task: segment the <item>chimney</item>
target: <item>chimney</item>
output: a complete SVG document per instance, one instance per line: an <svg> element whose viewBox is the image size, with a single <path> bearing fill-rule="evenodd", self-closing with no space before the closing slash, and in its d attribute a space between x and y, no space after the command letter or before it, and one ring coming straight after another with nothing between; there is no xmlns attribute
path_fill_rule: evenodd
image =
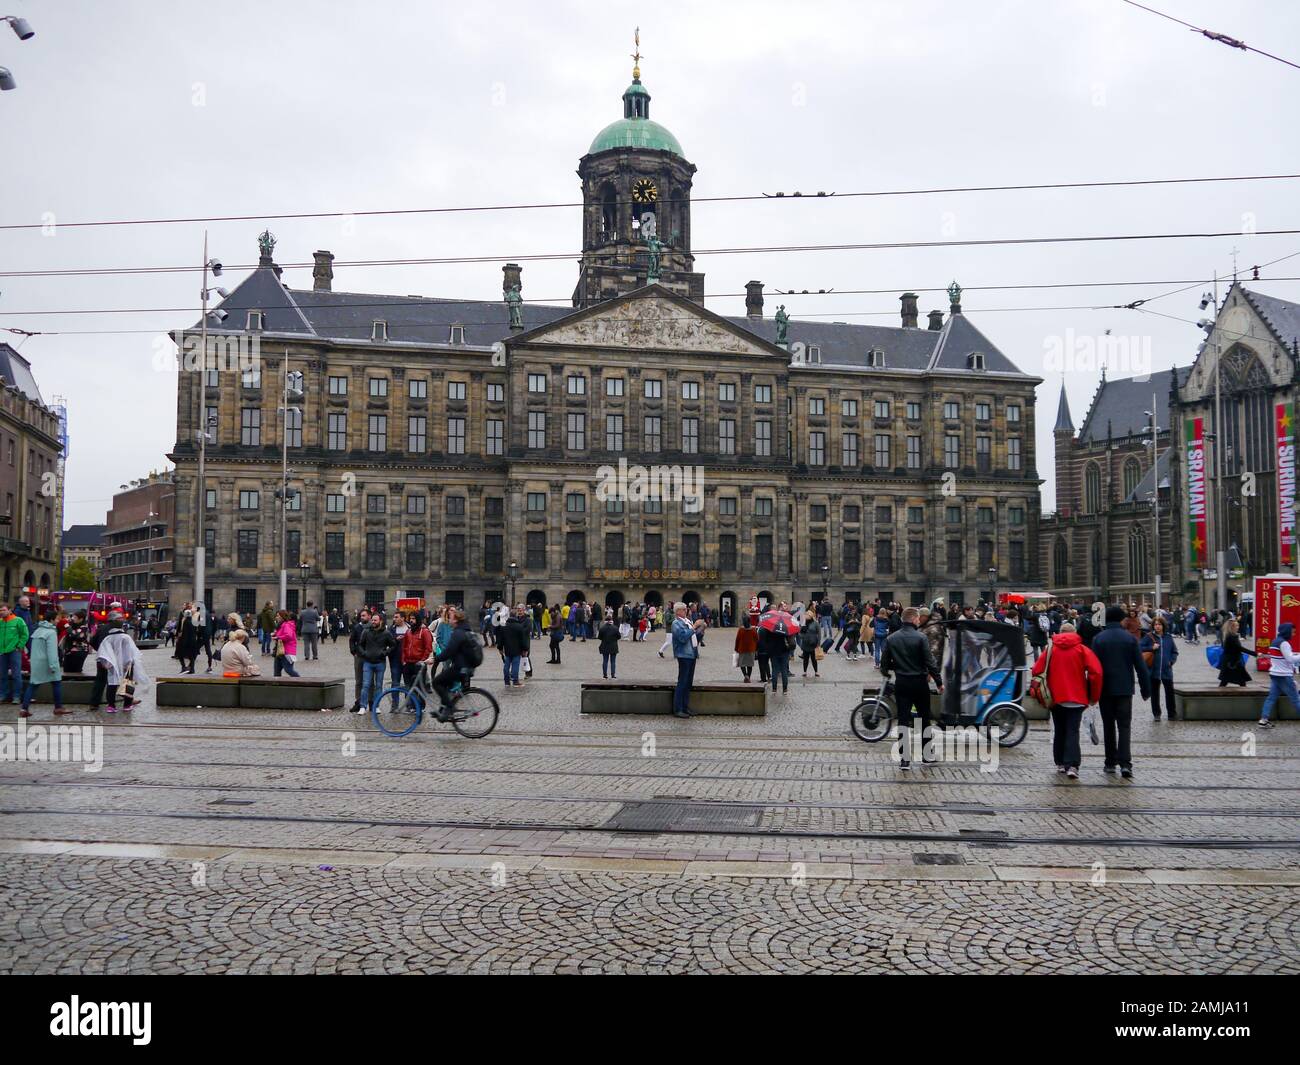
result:
<svg viewBox="0 0 1300 1065"><path fill-rule="evenodd" d="M918 315L917 294L910 292L906 292L900 296L902 326L912 328L916 327L918 323Z"/></svg>
<svg viewBox="0 0 1300 1065"><path fill-rule="evenodd" d="M331 291L333 272L332 268L333 254L327 250L316 250L314 254L313 283L313 289L317 291Z"/></svg>
<svg viewBox="0 0 1300 1065"><path fill-rule="evenodd" d="M507 263L502 267L503 273L503 296L508 295L512 286L518 286L522 295L521 267L517 264L513 263Z"/></svg>
<svg viewBox="0 0 1300 1065"><path fill-rule="evenodd" d="M928 330L941 330L943 326L943 312L940 310L931 310L928 314L929 319L928 326Z"/></svg>
<svg viewBox="0 0 1300 1065"><path fill-rule="evenodd" d="M746 285L746 315L752 319L761 319L763 315L763 282L751 280Z"/></svg>

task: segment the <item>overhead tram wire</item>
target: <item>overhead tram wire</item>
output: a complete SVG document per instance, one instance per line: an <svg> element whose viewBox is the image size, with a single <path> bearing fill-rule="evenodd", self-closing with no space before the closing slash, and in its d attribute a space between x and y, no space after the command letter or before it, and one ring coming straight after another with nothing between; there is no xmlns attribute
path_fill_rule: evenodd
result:
<svg viewBox="0 0 1300 1065"><path fill-rule="evenodd" d="M1112 309L1140 310L1148 303L1197 288L1204 284L1212 283L1212 278L1183 285L1181 282L1162 282L1182 285L1183 287L1176 288L1152 297L1133 301L1127 304L1115 305ZM1268 267L1300 256L1300 251L1296 251L1267 262L1254 265L1249 268L1253 273ZM1275 280L1279 281L1292 280L1291 278L1277 278L1273 279L1251 278L1252 281L1257 280L1264 281Z"/></svg>
<svg viewBox="0 0 1300 1065"><path fill-rule="evenodd" d="M693 256L814 252L896 250L960 247L983 247L1225 238L1241 238L1240 230L1226 231L1087 235L1054 237L998 238L934 241L903 241L851 244L753 246L698 249L692 251ZM334 261L334 269L385 266L441 265L570 260L581 258L578 252L560 253L436 257L430 258ZM187 265L159 267L116 267L26 271L0 271L0 277L122 276L195 272L202 268ZM1251 236L1298 235L1300 229L1256 230ZM277 264L281 270L315 269L315 261ZM226 270L253 270L259 265L254 263L226 264Z"/></svg>
<svg viewBox="0 0 1300 1065"><path fill-rule="evenodd" d="M795 202L996 192L1014 192L1144 187L1148 186L1289 180L1300 178L1300 173L1194 177L939 187L838 192L758 193L691 197L691 204L770 201ZM349 218L581 208L584 202L555 202L346 211L292 212L269 212L253 214L55 222L55 228L80 228L233 222L257 222L341 218ZM46 230L49 222L0 224L0 231ZM637 201L619 199L615 203L645 206Z"/></svg>
<svg viewBox="0 0 1300 1065"><path fill-rule="evenodd" d="M1174 16L1131 0L1121 0L1129 5L1181 25L1213 41L1244 51L1252 52L1300 70L1300 64L1248 45L1243 41L1225 34L1194 25Z"/></svg>

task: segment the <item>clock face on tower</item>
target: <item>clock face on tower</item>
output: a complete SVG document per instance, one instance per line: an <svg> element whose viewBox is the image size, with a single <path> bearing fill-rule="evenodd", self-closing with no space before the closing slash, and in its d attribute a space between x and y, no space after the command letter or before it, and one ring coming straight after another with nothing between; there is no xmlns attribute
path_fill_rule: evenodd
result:
<svg viewBox="0 0 1300 1065"><path fill-rule="evenodd" d="M634 182L631 189L633 201L644 204L654 203L657 199L658 191L655 182L648 178L641 178Z"/></svg>

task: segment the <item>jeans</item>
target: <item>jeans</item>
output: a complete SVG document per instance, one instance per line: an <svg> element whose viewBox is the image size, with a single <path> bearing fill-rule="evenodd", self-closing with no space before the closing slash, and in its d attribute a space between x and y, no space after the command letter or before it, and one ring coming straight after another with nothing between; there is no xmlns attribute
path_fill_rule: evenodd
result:
<svg viewBox="0 0 1300 1065"><path fill-rule="evenodd" d="M504 680L507 686L519 683L519 677L521 661L522 656L518 655L503 656L503 672Z"/></svg>
<svg viewBox="0 0 1300 1065"><path fill-rule="evenodd" d="M295 669L292 661L285 655L277 655L274 661L274 676L279 677L284 673L295 678L299 676Z"/></svg>
<svg viewBox="0 0 1300 1065"><path fill-rule="evenodd" d="M1103 695L1099 701L1100 711L1102 719L1105 751L1105 765L1112 768L1118 765L1122 768L1131 768L1130 738L1132 717L1132 696L1115 697Z"/></svg>
<svg viewBox="0 0 1300 1065"><path fill-rule="evenodd" d="M616 661L617 653L602 652L602 676L611 678L616 677Z"/></svg>
<svg viewBox="0 0 1300 1065"><path fill-rule="evenodd" d="M678 677L674 695L673 709L674 713L683 712L689 712L689 696L698 659L693 657L677 659L678 671Z"/></svg>
<svg viewBox="0 0 1300 1065"><path fill-rule="evenodd" d="M1173 680L1152 678L1151 705L1153 716L1158 719L1161 714L1161 692L1162 686L1166 697L1166 705L1167 715L1170 720L1176 717Z"/></svg>
<svg viewBox="0 0 1300 1065"><path fill-rule="evenodd" d="M776 692L778 677L782 682L782 691L788 691L790 677L789 660L789 654L776 654L770 656L770 677L772 692Z"/></svg>
<svg viewBox="0 0 1300 1065"><path fill-rule="evenodd" d="M263 655L269 654L272 648L273 634L270 630L259 630L260 642L260 648Z"/></svg>
<svg viewBox="0 0 1300 1065"><path fill-rule="evenodd" d="M1054 765L1078 769L1081 763L1080 730L1084 709L1082 705L1057 704L1051 708L1050 712L1053 725L1053 747Z"/></svg>
<svg viewBox="0 0 1300 1065"><path fill-rule="evenodd" d="M372 710L382 689L386 662L382 660L378 662L371 662L361 659L362 673L362 684L359 697L360 704L367 710Z"/></svg>
<svg viewBox="0 0 1300 1065"><path fill-rule="evenodd" d="M29 679L26 685L22 700L22 709L27 709L32 701L35 691L40 685L33 684ZM51 681L55 708L62 709L63 705L61 685L61 681Z"/></svg>
<svg viewBox="0 0 1300 1065"><path fill-rule="evenodd" d="M1270 674L1270 689L1262 708L1261 715L1261 720L1268 720L1274 706L1280 697L1285 697L1289 702L1300 717L1300 695L1298 695L1294 677L1288 676L1278 676Z"/></svg>
<svg viewBox="0 0 1300 1065"><path fill-rule="evenodd" d="M833 635L832 620L830 616L822 616L820 619L820 627L823 640L832 638Z"/></svg>
<svg viewBox="0 0 1300 1065"><path fill-rule="evenodd" d="M879 666L885 640L878 636L872 642L871 646L875 664Z"/></svg>
<svg viewBox="0 0 1300 1065"><path fill-rule="evenodd" d="M17 648L0 656L0 700L11 701L20 696L23 688L22 669L22 650Z"/></svg>

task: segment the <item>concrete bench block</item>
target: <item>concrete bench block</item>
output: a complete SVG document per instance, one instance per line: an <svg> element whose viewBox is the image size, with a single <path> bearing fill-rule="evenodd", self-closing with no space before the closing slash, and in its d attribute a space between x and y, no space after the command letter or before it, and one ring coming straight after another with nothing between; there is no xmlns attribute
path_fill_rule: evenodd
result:
<svg viewBox="0 0 1300 1065"><path fill-rule="evenodd" d="M75 675L65 676L60 685L64 706L89 705L94 678ZM34 704L52 704L52 687L47 683L38 687L32 699ZM28 679L25 674L24 687Z"/></svg>
<svg viewBox="0 0 1300 1065"><path fill-rule="evenodd" d="M321 710L342 708L345 702L345 682L343 678L320 679L263 678L240 678L238 682L239 707L247 709Z"/></svg>
<svg viewBox="0 0 1300 1065"><path fill-rule="evenodd" d="M160 678L155 682L156 694L156 706L161 707L181 707L188 708L205 707L234 708L239 706L239 679L233 678L198 676Z"/></svg>
<svg viewBox="0 0 1300 1065"><path fill-rule="evenodd" d="M1175 685L1175 706L1179 716L1189 720L1229 721L1257 721L1268 692L1267 676L1263 675L1263 684L1253 684L1242 687L1234 685L1224 687L1196 687ZM1287 700L1280 699L1271 716L1273 720L1297 720L1297 715Z"/></svg>
<svg viewBox="0 0 1300 1065"><path fill-rule="evenodd" d="M580 711L587 714L671 715L675 684L642 682L595 681L582 684ZM731 684L699 684L692 687L690 705L693 714L727 716L766 716L766 687L762 685Z"/></svg>

